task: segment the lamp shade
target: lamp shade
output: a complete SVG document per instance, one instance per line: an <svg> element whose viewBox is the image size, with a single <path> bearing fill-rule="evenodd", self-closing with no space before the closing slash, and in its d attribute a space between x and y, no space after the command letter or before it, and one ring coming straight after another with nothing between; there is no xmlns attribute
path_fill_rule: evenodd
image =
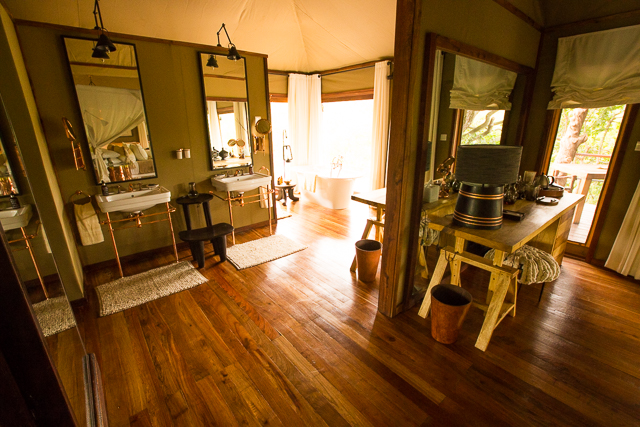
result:
<svg viewBox="0 0 640 427"><path fill-rule="evenodd" d="M207 67L218 68L219 66L216 58L215 55L210 55L206 65Z"/></svg>
<svg viewBox="0 0 640 427"><path fill-rule="evenodd" d="M515 182L517 181L522 151L522 147L518 146L511 146L480 144L478 145L464 145L459 147L457 152L455 176L458 181L469 183L492 185L503 185Z"/></svg>
<svg viewBox="0 0 640 427"><path fill-rule="evenodd" d="M102 33L99 37L96 45L96 49L108 50L109 52L113 52L117 50L116 46L113 43L106 34Z"/></svg>

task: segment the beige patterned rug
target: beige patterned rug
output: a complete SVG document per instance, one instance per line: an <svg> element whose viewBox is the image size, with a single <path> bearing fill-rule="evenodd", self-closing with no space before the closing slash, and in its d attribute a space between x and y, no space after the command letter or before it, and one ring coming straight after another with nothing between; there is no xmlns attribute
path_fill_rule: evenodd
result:
<svg viewBox="0 0 640 427"><path fill-rule="evenodd" d="M204 276L187 261L183 261L154 269L132 276L124 277L97 287L96 288L100 306L100 317L106 316L115 313L197 286L209 280Z"/></svg>
<svg viewBox="0 0 640 427"><path fill-rule="evenodd" d="M33 306L38 322L45 337L51 336L76 326L75 319L71 308L65 296L51 298L35 304Z"/></svg>
<svg viewBox="0 0 640 427"><path fill-rule="evenodd" d="M260 264L278 259L306 249L307 247L291 240L284 236L280 235L275 235L236 245L227 249L227 259L239 270L255 266Z"/></svg>

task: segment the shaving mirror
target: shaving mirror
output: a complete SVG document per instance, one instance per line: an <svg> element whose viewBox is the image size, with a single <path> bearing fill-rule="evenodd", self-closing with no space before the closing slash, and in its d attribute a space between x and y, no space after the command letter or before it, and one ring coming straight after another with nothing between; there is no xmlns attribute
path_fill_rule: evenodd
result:
<svg viewBox="0 0 640 427"><path fill-rule="evenodd" d="M224 55L205 53L199 53L206 122L211 169L215 170L239 167L252 165L252 158L253 150L250 142L249 109L245 59L231 60Z"/></svg>
<svg viewBox="0 0 640 427"><path fill-rule="evenodd" d="M144 179L157 177L156 169L146 116L143 96L138 69L136 52L134 44L115 43L116 51L112 52L109 59L101 59L91 58L95 41L86 39L64 37L67 57L73 79L78 102L95 174L96 184ZM74 152L74 158L78 169L78 155Z"/></svg>

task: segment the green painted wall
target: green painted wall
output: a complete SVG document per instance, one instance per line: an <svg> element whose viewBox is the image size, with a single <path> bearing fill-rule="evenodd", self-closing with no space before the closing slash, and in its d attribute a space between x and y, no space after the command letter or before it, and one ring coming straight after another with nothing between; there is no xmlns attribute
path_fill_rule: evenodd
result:
<svg viewBox="0 0 640 427"><path fill-rule="evenodd" d="M114 38L115 42L121 41L135 44L151 139L156 163L158 178L139 182L156 182L172 191L172 200L187 193L189 182L195 181L199 192L207 192L211 190L206 130L198 55L199 49L161 42L130 40L123 38ZM61 117L67 116L76 129L81 130L82 124L64 51L62 36L85 37L84 33L20 25L18 33L49 149L51 153L67 216L73 217L69 198L77 189L93 195L98 193L91 168L87 171L76 171L70 149L61 122ZM172 245L168 224L165 222L116 232L119 254L123 256ZM250 112L251 117L267 117L268 107L265 86L265 57L248 55L247 60ZM113 259L114 255L109 236L104 227L105 242L85 247L78 245L78 252L83 266ZM268 220L268 211L253 204L234 209L235 227L241 227ZM229 222L227 203L215 198L211 204L213 222ZM263 166L270 167L269 153L259 153L254 156L255 170ZM185 229L183 214L180 209L173 216L176 239L179 231ZM191 159L175 160L172 152L179 148L191 148ZM195 226L204 225L204 220L199 206L198 213L191 211ZM87 147L84 132L78 131L80 142ZM157 211L157 207L144 212L151 213ZM74 224L72 228L78 242L76 229ZM87 148L84 156L89 158Z"/></svg>
<svg viewBox="0 0 640 427"><path fill-rule="evenodd" d="M539 156L545 146L545 120L547 112L547 106L552 96L550 87L554 69L558 38L584 33L640 24L640 20L637 16L608 22L590 24L567 30L546 34L543 40L533 100L525 137L523 156L523 166L528 170L534 170ZM627 144L625 155L623 159L622 166L605 219L605 224L596 248L595 259L605 261L609 254L640 178L640 152L634 151L636 142L640 140L640 117L633 124L630 139Z"/></svg>
<svg viewBox="0 0 640 427"><path fill-rule="evenodd" d="M6 113L11 121L31 185L33 198L36 200L41 220L46 230L58 269L59 274L69 299L74 300L83 297L83 283L82 266L73 240L73 236L64 207L64 198L57 183L54 166L38 114L38 109L29 82L29 76L25 65L16 33L11 19L2 5L0 5L0 89L5 105Z"/></svg>

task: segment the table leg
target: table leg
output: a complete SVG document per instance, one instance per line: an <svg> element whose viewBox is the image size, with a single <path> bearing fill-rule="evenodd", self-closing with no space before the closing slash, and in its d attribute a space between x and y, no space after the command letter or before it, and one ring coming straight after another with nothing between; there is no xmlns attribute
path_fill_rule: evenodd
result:
<svg viewBox="0 0 640 427"><path fill-rule="evenodd" d="M445 272L447 264L447 251L441 250L439 259L434 270L433 275L428 287L423 301L418 314L425 319L428 314L431 303L431 291L434 286L440 283Z"/></svg>
<svg viewBox="0 0 640 427"><path fill-rule="evenodd" d="M190 216L189 205L185 204L183 205L182 206L187 230L191 230L191 223Z"/></svg>
<svg viewBox="0 0 640 427"><path fill-rule="evenodd" d="M509 285L510 281L510 277L500 273L496 284L496 288L490 303L478 338L475 345L479 349L483 351L487 348L493 332L496 326Z"/></svg>
<svg viewBox="0 0 640 427"><path fill-rule="evenodd" d="M209 201L204 201L203 204L203 209L205 220L207 226L210 227L212 226L211 213L210 215Z"/></svg>
<svg viewBox="0 0 640 427"><path fill-rule="evenodd" d="M588 176L582 178L577 194L583 194L585 197L576 207L573 224L580 224L581 217L586 199L592 180L591 176L587 175Z"/></svg>
<svg viewBox="0 0 640 427"><path fill-rule="evenodd" d="M292 187L288 189L288 195L290 200L294 201L298 201L299 199L298 197L294 196L294 188Z"/></svg>
<svg viewBox="0 0 640 427"><path fill-rule="evenodd" d="M376 220L378 221L382 221L383 212L383 208L381 207L377 207L376 212ZM380 228L378 227L376 227L375 239L378 241L381 241L381 235Z"/></svg>

